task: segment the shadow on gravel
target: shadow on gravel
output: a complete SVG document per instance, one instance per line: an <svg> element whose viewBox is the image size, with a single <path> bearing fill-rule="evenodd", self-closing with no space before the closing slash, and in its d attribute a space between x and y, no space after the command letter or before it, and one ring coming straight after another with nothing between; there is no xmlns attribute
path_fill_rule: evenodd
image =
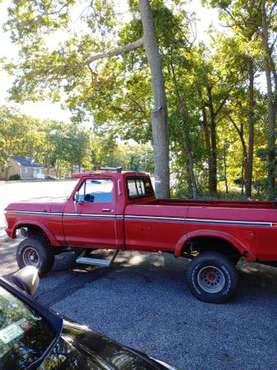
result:
<svg viewBox="0 0 277 370"><path fill-rule="evenodd" d="M237 295L235 299L236 302L244 303L248 303L255 304L255 301L257 301L257 297L259 297L259 301L263 301L265 303L276 299L277 293L277 268L272 267L260 264L252 263L242 265L239 270L239 283ZM276 310L276 318L277 316L277 308Z"/></svg>
<svg viewBox="0 0 277 370"><path fill-rule="evenodd" d="M167 255L158 253L144 253L121 251L118 256L112 267L97 267L74 264L74 253L66 253L56 256L54 267L51 273L42 279L37 299L48 306L53 305L71 295L88 284L93 284L97 281L103 279L114 281L121 280L121 276L129 282L134 281L139 277L143 283L148 284L159 282L162 290L162 286L169 284L172 290L180 289L180 294L190 294L185 279L185 271L189 261L185 259L176 259L170 254ZM252 302L257 296L262 297L266 300L276 297L277 291L277 268L252 263L239 265L239 281L238 292L236 296L229 304L245 303ZM95 255L99 258L111 258L114 251L96 251Z"/></svg>

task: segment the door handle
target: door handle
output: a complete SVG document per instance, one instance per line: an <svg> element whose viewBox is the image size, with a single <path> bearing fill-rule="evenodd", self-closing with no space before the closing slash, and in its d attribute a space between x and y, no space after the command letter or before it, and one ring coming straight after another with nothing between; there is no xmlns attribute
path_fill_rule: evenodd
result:
<svg viewBox="0 0 277 370"><path fill-rule="evenodd" d="M113 210L108 208L104 208L103 207L102 212L112 212Z"/></svg>

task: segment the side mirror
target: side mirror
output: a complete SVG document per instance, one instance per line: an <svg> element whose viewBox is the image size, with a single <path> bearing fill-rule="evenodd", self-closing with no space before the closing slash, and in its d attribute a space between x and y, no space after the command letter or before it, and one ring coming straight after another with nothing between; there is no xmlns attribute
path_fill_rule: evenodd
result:
<svg viewBox="0 0 277 370"><path fill-rule="evenodd" d="M30 295L34 295L39 285L39 275L38 270L36 267L32 266L28 265L30 266L26 266L18 271L12 275L12 280L15 285L19 288L25 292Z"/></svg>
<svg viewBox="0 0 277 370"><path fill-rule="evenodd" d="M88 202L93 203L95 198L94 195L88 193L88 194L85 195L84 200L86 202Z"/></svg>

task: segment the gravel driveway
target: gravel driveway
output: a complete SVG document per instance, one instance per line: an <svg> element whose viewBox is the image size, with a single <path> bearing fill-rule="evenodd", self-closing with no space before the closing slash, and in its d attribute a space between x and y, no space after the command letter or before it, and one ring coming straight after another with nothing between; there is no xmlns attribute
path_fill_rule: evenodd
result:
<svg viewBox="0 0 277 370"><path fill-rule="evenodd" d="M223 305L204 304L192 297L184 280L186 261L168 255L154 254L149 255L121 251L112 269L98 268L93 269L81 267L71 270L67 270L71 260L70 254L59 256L54 271L42 280L36 299L40 302L69 317L126 344L146 352L151 355L175 365L180 369L250 369L277 369L277 269L250 265L245 266L240 273L240 284L237 297L230 303ZM4 247L2 242L0 249L1 262L5 260L5 273L15 270L14 255L14 246L7 252L8 244Z"/></svg>

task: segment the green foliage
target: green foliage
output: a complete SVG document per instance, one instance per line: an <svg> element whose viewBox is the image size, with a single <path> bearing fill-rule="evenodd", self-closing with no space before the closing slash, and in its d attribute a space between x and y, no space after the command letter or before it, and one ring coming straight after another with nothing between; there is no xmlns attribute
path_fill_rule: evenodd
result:
<svg viewBox="0 0 277 370"><path fill-rule="evenodd" d="M66 174L75 165L89 169L104 166L121 166L125 168L153 171L153 154L149 143L151 139L150 113L152 96L149 70L143 48L119 57L106 58L92 63L88 63L91 56L117 46L125 45L142 37L142 27L139 17L137 0L130 1L131 19L125 22L115 12L114 2L102 0L77 2L73 0L38 1L14 0L10 4L9 17L6 27L20 50L20 57L17 63L9 63L6 68L16 77L11 92L11 98L17 101L47 99L62 100L74 114L73 123L63 124L58 122L36 123L29 118L3 110L0 119L0 161L5 164L10 155L27 154L44 163L46 167L55 167L59 173ZM151 2L157 37L163 60L163 66L167 93L172 177L176 194L191 194L191 168L194 173L199 195L206 196L209 187L211 158L216 161L216 178L220 197L223 191L229 191L231 197L244 192L246 152L248 154L249 116L249 68L252 64L255 72L254 97L254 153L253 180L254 196L265 197L267 145L267 124L266 97L260 90L256 78L264 73L264 50L261 39L261 16L258 2L254 0L205 0L205 4L219 9L221 19L232 33L212 32L210 47L195 43L191 25L195 16L187 11L186 2L177 0L169 2L156 0ZM274 2L266 1L270 36L272 40L276 28L275 11L270 12ZM94 122L94 131L87 130L83 124L87 119ZM49 47L49 41L60 35L64 36L53 46Z"/></svg>
<svg viewBox="0 0 277 370"><path fill-rule="evenodd" d="M16 111L13 111L4 107L0 107L0 164L5 166L12 155L29 155L34 157L40 159L41 146L43 142L43 132L38 128L36 120L25 116Z"/></svg>
<svg viewBox="0 0 277 370"><path fill-rule="evenodd" d="M1 106L0 131L0 166L5 168L9 160L12 156L19 155L31 157L44 166L47 172L54 172L57 177L69 176L72 171L78 169L77 171L97 169L107 166L114 167L121 166L125 169L140 170L149 172L153 172L153 158L152 149L149 144L138 144L134 142L124 142L115 140L113 136L104 132L96 133L86 127L72 123L63 123L55 121L43 121L31 118L16 111ZM17 179L17 175L9 179L13 180Z"/></svg>
<svg viewBox="0 0 277 370"><path fill-rule="evenodd" d="M16 174L11 176L10 175L9 180L20 180L20 178L21 180L20 175Z"/></svg>
<svg viewBox="0 0 277 370"><path fill-rule="evenodd" d="M94 135L92 142L92 162L94 170L103 167L121 167L125 169L137 171L145 171L153 174L154 167L152 147L148 144L138 144L134 142L120 142L115 140L111 135L108 134L104 136Z"/></svg>

